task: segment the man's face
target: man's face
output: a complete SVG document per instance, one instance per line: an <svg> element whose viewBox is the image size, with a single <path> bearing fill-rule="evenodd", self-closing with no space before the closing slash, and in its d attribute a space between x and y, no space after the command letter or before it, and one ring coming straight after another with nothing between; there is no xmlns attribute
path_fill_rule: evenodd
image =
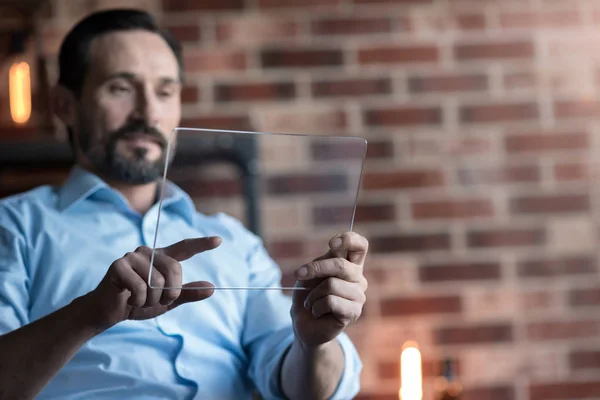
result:
<svg viewBox="0 0 600 400"><path fill-rule="evenodd" d="M82 156L81 162L112 179L125 183L140 184L151 182L160 177L168 158L166 151L168 136L179 123L181 114L180 94L181 86L177 60L166 42L157 34L140 30L108 33L93 40L90 46L88 70L77 109L77 116L73 129L77 145Z"/></svg>

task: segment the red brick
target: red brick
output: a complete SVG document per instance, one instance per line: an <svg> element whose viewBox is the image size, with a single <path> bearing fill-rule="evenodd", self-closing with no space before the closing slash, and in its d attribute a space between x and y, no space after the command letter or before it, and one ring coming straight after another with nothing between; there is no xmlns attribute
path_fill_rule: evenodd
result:
<svg viewBox="0 0 600 400"><path fill-rule="evenodd" d="M210 197L223 198L236 197L242 195L242 184L241 179L229 178L216 179L192 179L172 180L193 198L212 198Z"/></svg>
<svg viewBox="0 0 600 400"><path fill-rule="evenodd" d="M245 45L270 43L288 39L292 39L298 36L299 30L298 23L290 19L281 19L273 16L263 17L251 17L243 14L243 16L230 18L226 20L218 22L216 28L216 37L219 42L232 42Z"/></svg>
<svg viewBox="0 0 600 400"><path fill-rule="evenodd" d="M552 195L522 196L513 198L510 203L511 212L516 214L529 213L537 214L542 213L586 212L590 210L590 200L589 195L585 194L581 195Z"/></svg>
<svg viewBox="0 0 600 400"><path fill-rule="evenodd" d="M560 382L544 383L534 383L529 386L529 400L564 400L588 398L596 398L600 397L600 381L558 381Z"/></svg>
<svg viewBox="0 0 600 400"><path fill-rule="evenodd" d="M324 7L330 7L337 6L341 4L342 0L258 0L258 5L260 8L269 9L294 8L300 7L304 10L315 7L319 8Z"/></svg>
<svg viewBox="0 0 600 400"><path fill-rule="evenodd" d="M300 240L295 240L277 240L269 242L267 248L271 257L275 259L288 258L297 258L305 256L305 243Z"/></svg>
<svg viewBox="0 0 600 400"><path fill-rule="evenodd" d="M319 80L312 84L312 92L314 97L341 97L345 96L350 97L390 94L392 90L391 80L388 78L356 78L352 79Z"/></svg>
<svg viewBox="0 0 600 400"><path fill-rule="evenodd" d="M473 44L460 44L455 46L455 56L458 60L465 61L488 60L500 60L505 59L509 60L520 59L532 59L534 55L534 51L533 44L529 41L508 41L504 42L488 42Z"/></svg>
<svg viewBox="0 0 600 400"><path fill-rule="evenodd" d="M600 350L573 350L569 355L569 362L571 370L592 369L600 369Z"/></svg>
<svg viewBox="0 0 600 400"><path fill-rule="evenodd" d="M426 77L410 77L408 81L410 92L415 94L420 93L440 92L445 93L481 91L488 89L488 81L486 76L482 74L460 75L450 74L445 75Z"/></svg>
<svg viewBox="0 0 600 400"><path fill-rule="evenodd" d="M523 278L558 277L562 277L570 275L591 274L597 274L597 260L591 256L570 256L566 257L560 257L539 259L522 261L517 264L518 275Z"/></svg>
<svg viewBox="0 0 600 400"><path fill-rule="evenodd" d="M264 68L298 68L321 67L328 67L341 66L343 63L343 56L341 50L337 49L322 50L312 49L270 49L261 51L261 63Z"/></svg>
<svg viewBox="0 0 600 400"><path fill-rule="evenodd" d="M189 73L206 72L238 71L246 68L247 64L246 54L242 51L221 49L201 50L189 50L184 53L184 59L185 71Z"/></svg>
<svg viewBox="0 0 600 400"><path fill-rule="evenodd" d="M437 234L412 234L381 236L376 236L369 238L370 248L371 252L376 253L412 252L419 251L446 250L450 248L450 236L446 233L441 233Z"/></svg>
<svg viewBox="0 0 600 400"><path fill-rule="evenodd" d="M381 203L383 204L359 204L356 209L355 222L360 223L370 222L387 221L394 221L396 218L396 208L395 204Z"/></svg>
<svg viewBox="0 0 600 400"><path fill-rule="evenodd" d="M393 204L382 203L380 204L358 204L355 211L354 206L318 206L313 209L313 223L317 225L342 224L350 224L353 214L355 223L363 223L388 221L394 221L396 218L396 206Z"/></svg>
<svg viewBox="0 0 600 400"><path fill-rule="evenodd" d="M388 380L393 379L399 382L400 372L400 366L398 362L383 361L377 363L378 377L383 380ZM375 397L371 397L368 399L375 399Z"/></svg>
<svg viewBox="0 0 600 400"><path fill-rule="evenodd" d="M164 27L181 43L188 42L199 42L201 39L201 32L199 24L169 24Z"/></svg>
<svg viewBox="0 0 600 400"><path fill-rule="evenodd" d="M460 400L515 400L516 398L515 389L510 386L493 386L489 387L481 387L465 388Z"/></svg>
<svg viewBox="0 0 600 400"><path fill-rule="evenodd" d="M462 157L475 156L480 156L492 153L494 145L491 137L466 136L468 137L460 137L448 138L448 140L443 140L432 137L414 141L417 144L415 153L418 155L422 152L425 156L436 155L445 157L448 156L455 157L455 159L462 159ZM428 148L433 148L431 154L428 154Z"/></svg>
<svg viewBox="0 0 600 400"><path fill-rule="evenodd" d="M567 339L573 339L597 336L600 332L598 320L573 320L571 321L552 321L534 322L527 324L526 328L528 338L532 340L544 340Z"/></svg>
<svg viewBox="0 0 600 400"><path fill-rule="evenodd" d="M200 97L200 92L198 87L194 86L186 86L182 88L181 95L181 101L184 103L196 103L199 101Z"/></svg>
<svg viewBox="0 0 600 400"><path fill-rule="evenodd" d="M296 94L295 84L292 82L262 82L260 83L224 83L216 84L214 96L217 102L254 101L263 100L269 100L273 101L282 100L288 100L294 98Z"/></svg>
<svg viewBox="0 0 600 400"><path fill-rule="evenodd" d="M375 109L370 109L366 110L364 116L366 124L370 126L402 126L425 125L438 125L442 123L442 111L440 107L423 107L398 106Z"/></svg>
<svg viewBox="0 0 600 400"><path fill-rule="evenodd" d="M493 280L499 280L501 276L501 269L499 263L491 262L454 262L443 264L425 264L420 266L419 271L419 278L421 282L426 283L448 282L457 281L470 281Z"/></svg>
<svg viewBox="0 0 600 400"><path fill-rule="evenodd" d="M527 120L534 120L538 118L538 108L536 103L521 103L519 104L506 104L480 105L464 106L460 108L460 120L464 123L474 123L509 122Z"/></svg>
<svg viewBox="0 0 600 400"><path fill-rule="evenodd" d="M430 296L408 297L389 299L385 299L381 301L381 312L383 317L434 314L454 314L459 313L463 310L460 296L449 295L451 296Z"/></svg>
<svg viewBox="0 0 600 400"><path fill-rule="evenodd" d="M290 105L286 107L277 106L273 107L261 107L255 108L256 124L257 128L265 132L274 132L298 134L298 133L309 134L313 133L318 135L331 134L337 132L343 132L348 123L348 113L341 109L321 104L310 107L299 107L296 105Z"/></svg>
<svg viewBox="0 0 600 400"><path fill-rule="evenodd" d="M329 17L327 18L321 18L312 22L311 27L312 33L316 35L343 35L388 33L392 31L392 20L388 17Z"/></svg>
<svg viewBox="0 0 600 400"><path fill-rule="evenodd" d="M266 182L266 191L270 194L279 195L317 193L324 192L345 192L348 187L348 176L338 174L329 176L317 175L319 176L307 175L282 175L269 177Z"/></svg>
<svg viewBox="0 0 600 400"><path fill-rule="evenodd" d="M505 28L525 28L529 29L550 28L554 29L559 28L567 28L574 27L582 23L579 12L570 10L559 10L561 11L539 12L503 12L499 17L501 26Z"/></svg>
<svg viewBox="0 0 600 400"><path fill-rule="evenodd" d="M515 72L508 72L504 75L503 79L504 87L509 90L520 89L532 89L536 88L538 76L534 72L530 71L517 71Z"/></svg>
<svg viewBox="0 0 600 400"><path fill-rule="evenodd" d="M556 101L554 104L554 113L557 118L595 118L600 117L600 103L593 100L571 100L569 101Z"/></svg>
<svg viewBox="0 0 600 400"><path fill-rule="evenodd" d="M509 324L491 324L487 325L479 325L459 327L453 327L439 328L434 330L434 340L437 345L445 345L462 344L466 345L477 344L490 344L506 342L512 342L513 338L513 327Z"/></svg>
<svg viewBox="0 0 600 400"><path fill-rule="evenodd" d="M550 290L539 290L535 291L525 291L520 294L519 299L519 305L529 313L533 314L539 311L545 310L549 310L556 307L556 304L562 303L562 292L558 292Z"/></svg>
<svg viewBox="0 0 600 400"><path fill-rule="evenodd" d="M485 247L505 247L528 246L535 246L544 244L546 240L546 233L544 229L538 228L522 228L518 229L512 228L505 228L503 229L477 230L472 230L467 233L467 240L470 247L480 248Z"/></svg>
<svg viewBox="0 0 600 400"><path fill-rule="evenodd" d="M186 118L182 120L181 125L182 127L195 128L216 129L231 130L251 130L251 126L249 118L247 115L223 115L213 114L215 115L200 116L192 118Z"/></svg>
<svg viewBox="0 0 600 400"><path fill-rule="evenodd" d="M342 143L334 140L317 140L310 145L311 159L318 161L345 160L343 161L360 160L365 156L366 148L367 146L363 140L348 140ZM370 142L368 146L372 146Z"/></svg>
<svg viewBox="0 0 600 400"><path fill-rule="evenodd" d="M482 217L492 217L494 214L493 202L487 199L469 199L465 200L441 200L422 202L413 202L411 206L412 208L412 217L415 219L464 219Z"/></svg>
<svg viewBox="0 0 600 400"><path fill-rule="evenodd" d="M600 305L600 288L579 288L569 291L569 304L576 307L581 306L595 306ZM598 273L595 270L594 273ZM594 269L596 268L594 265Z"/></svg>
<svg viewBox="0 0 600 400"><path fill-rule="evenodd" d="M482 184L489 185L493 185L515 183L528 183L539 182L541 178L540 167L533 165L525 165L523 166L503 166L488 168L475 169L475 167L471 168L459 168L458 173L459 183L466 186Z"/></svg>
<svg viewBox="0 0 600 400"><path fill-rule="evenodd" d="M567 162L563 163L557 163L554 167L554 178L559 181L581 180L586 179L590 177L590 168L589 164L585 163L577 162Z"/></svg>
<svg viewBox="0 0 600 400"><path fill-rule="evenodd" d="M536 152L559 151L581 149L587 149L590 144L588 134L584 132L561 132L557 133L526 133L507 136L505 141L506 151L515 153L522 152Z"/></svg>
<svg viewBox="0 0 600 400"><path fill-rule="evenodd" d="M319 206L314 208L312 214L313 218L312 223L317 226L335 225L346 224L349 226L352 220L352 216L354 211L354 206L345 206L333 205L331 206Z"/></svg>
<svg viewBox="0 0 600 400"><path fill-rule="evenodd" d="M458 28L465 31L482 30L486 28L486 22L484 14L462 14L457 16L456 17L456 23Z"/></svg>
<svg viewBox="0 0 600 400"><path fill-rule="evenodd" d="M411 188L434 187L444 185L444 177L442 171L436 170L422 170L418 171L408 171L372 173L368 173L364 174L362 185L364 189L404 189Z"/></svg>
<svg viewBox="0 0 600 400"><path fill-rule="evenodd" d="M378 141L372 141L370 140L368 144L366 156L367 160L374 159L391 159L395 157L394 144L390 141L384 141L386 140Z"/></svg>
<svg viewBox="0 0 600 400"><path fill-rule="evenodd" d="M201 1L193 0L163 0L162 2L163 10L170 12L206 11L236 10L240 10L244 9L244 0L205 0Z"/></svg>
<svg viewBox="0 0 600 400"><path fill-rule="evenodd" d="M353 0L355 4L383 4L404 5L426 5L433 4L433 0Z"/></svg>
<svg viewBox="0 0 600 400"><path fill-rule="evenodd" d="M410 46L388 45L374 46L372 45L358 50L358 61L362 64L398 64L421 63L433 63L438 61L439 57L439 52L437 46L433 45L414 45Z"/></svg>

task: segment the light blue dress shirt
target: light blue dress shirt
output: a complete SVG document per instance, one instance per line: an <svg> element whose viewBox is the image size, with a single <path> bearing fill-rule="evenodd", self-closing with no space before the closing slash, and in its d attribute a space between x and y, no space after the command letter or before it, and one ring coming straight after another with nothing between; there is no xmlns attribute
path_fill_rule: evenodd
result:
<svg viewBox="0 0 600 400"><path fill-rule="evenodd" d="M278 382L278 370L283 354L294 340L289 311L292 301L280 291L241 291L217 291L207 300L183 305L152 320L122 322L87 342L39 395L39 399L249 399L256 387L265 399L283 399ZM143 216L132 210L123 196L93 174L75 166L64 185L58 188L44 186L0 201L0 334L11 331L53 312L96 287L113 261L142 245L152 247L158 208L157 204ZM260 239L248 231L237 220L224 214L209 216L197 213L191 198L176 186L170 183L163 206L157 246L162 247L186 238L217 235L223 237L222 246L202 255L202 262L194 264L196 256L184 265L184 281L207 280L218 286L280 286L280 270L267 254ZM347 336L342 334L338 338L344 352L346 367L333 399L352 399L359 390L359 377L362 365L355 349Z"/></svg>

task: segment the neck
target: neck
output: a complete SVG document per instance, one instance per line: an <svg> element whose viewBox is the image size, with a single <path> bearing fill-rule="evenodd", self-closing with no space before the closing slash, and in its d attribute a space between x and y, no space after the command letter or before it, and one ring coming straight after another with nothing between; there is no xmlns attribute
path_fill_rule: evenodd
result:
<svg viewBox="0 0 600 400"><path fill-rule="evenodd" d="M120 192L127 200L131 208L143 215L155 204L157 191L157 182L153 182L146 184L138 185L134 185L107 180L105 181L114 189Z"/></svg>
<svg viewBox="0 0 600 400"><path fill-rule="evenodd" d="M129 206L134 210L143 215L154 205L157 200L157 194L158 182L154 181L146 184L133 185L112 179L101 173L93 168L80 164L84 168L100 177L103 180L111 187L122 194L128 202Z"/></svg>

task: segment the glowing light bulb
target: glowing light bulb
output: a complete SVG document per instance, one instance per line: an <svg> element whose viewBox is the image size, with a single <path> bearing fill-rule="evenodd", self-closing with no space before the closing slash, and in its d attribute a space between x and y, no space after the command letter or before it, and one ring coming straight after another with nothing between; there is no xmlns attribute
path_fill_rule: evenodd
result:
<svg viewBox="0 0 600 400"><path fill-rule="evenodd" d="M400 359L401 385L399 392L399 400L422 400L423 396L422 383L422 361L420 351L416 342L410 341L404 344Z"/></svg>
<svg viewBox="0 0 600 400"><path fill-rule="evenodd" d="M31 93L30 66L25 62L13 63L9 70L9 85L10 107L11 116L14 122L21 124L26 123L29 119L31 115Z"/></svg>

